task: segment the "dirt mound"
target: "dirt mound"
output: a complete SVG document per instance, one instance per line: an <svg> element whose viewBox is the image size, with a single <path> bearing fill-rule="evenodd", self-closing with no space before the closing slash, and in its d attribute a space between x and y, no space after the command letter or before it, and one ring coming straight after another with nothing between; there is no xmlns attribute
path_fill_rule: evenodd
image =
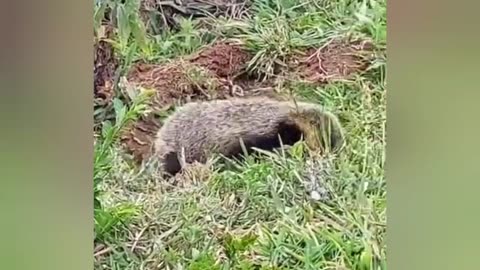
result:
<svg viewBox="0 0 480 270"><path fill-rule="evenodd" d="M212 72L217 76L221 78L229 88L232 95L241 97L254 96L260 96L258 95L274 97L275 95L273 87L275 84L273 80L262 81L252 75L247 74L246 68L253 55L241 46L241 45L226 41L220 41L202 50L197 54L190 58L190 62L200 66Z"/></svg>
<svg viewBox="0 0 480 270"><path fill-rule="evenodd" d="M373 55L374 46L372 42L359 40L352 41L338 40L334 39L319 49L311 49L306 52L307 57L301 59L298 67L298 72L303 79L313 82L325 83L330 81L350 79L352 75L366 70L375 56Z"/></svg>
<svg viewBox="0 0 480 270"><path fill-rule="evenodd" d="M158 114L178 105L194 100L200 100L221 99L226 98L229 94L229 90L227 86L212 73L202 68L183 61L177 61L164 65L157 65L141 63L137 63L130 71L127 75L127 81L133 85L155 90L155 94L149 102L149 106L153 111L128 127L122 135L121 140L128 152L132 154L135 160L139 163L149 157L152 143L156 133L161 126L161 118Z"/></svg>
<svg viewBox="0 0 480 270"><path fill-rule="evenodd" d="M228 94L228 89L224 87L224 83L213 74L202 68L183 61L177 61L164 65L159 65L140 63L136 64L130 71L127 76L128 82L141 87L151 89L155 89L156 93L151 102L151 106L160 109L177 101L184 102L197 99L210 99L223 97Z"/></svg>
<svg viewBox="0 0 480 270"><path fill-rule="evenodd" d="M248 63L252 58L252 55L239 45L225 42L218 42L206 48L190 59L190 61L213 72L218 76L228 78L235 76L242 72L246 67Z"/></svg>
<svg viewBox="0 0 480 270"><path fill-rule="evenodd" d="M115 73L118 67L119 63L114 54L114 50L112 44L104 40L106 38L110 38L113 33L113 28L108 26L103 26L99 32L99 36L95 39L94 48L94 93L95 103L98 105L104 105L109 103L112 99L114 95L114 81Z"/></svg>
<svg viewBox="0 0 480 270"><path fill-rule="evenodd" d="M156 133L161 126L160 121L156 117L155 113L150 113L134 123L129 126L121 136L121 141L129 153L133 155L134 160L139 163L147 159L150 155L154 137Z"/></svg>

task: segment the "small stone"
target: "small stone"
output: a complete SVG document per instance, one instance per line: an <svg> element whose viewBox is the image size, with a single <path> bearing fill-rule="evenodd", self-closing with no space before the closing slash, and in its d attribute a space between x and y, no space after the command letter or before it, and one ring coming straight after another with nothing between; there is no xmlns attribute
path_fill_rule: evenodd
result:
<svg viewBox="0 0 480 270"><path fill-rule="evenodd" d="M315 191L312 191L310 196L311 196L312 199L316 201L322 200L321 199L321 194L320 196L319 192Z"/></svg>

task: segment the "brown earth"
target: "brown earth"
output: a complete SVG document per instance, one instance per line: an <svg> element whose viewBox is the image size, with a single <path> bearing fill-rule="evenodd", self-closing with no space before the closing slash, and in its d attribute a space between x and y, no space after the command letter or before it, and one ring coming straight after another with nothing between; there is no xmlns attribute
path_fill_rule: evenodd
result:
<svg viewBox="0 0 480 270"><path fill-rule="evenodd" d="M161 126L160 122L153 113L149 113L149 114L143 117L126 128L126 130L122 133L121 140L122 143L126 149L133 157L136 162L140 163L144 160L148 159L150 155L153 141L155 135Z"/></svg>
<svg viewBox="0 0 480 270"><path fill-rule="evenodd" d="M298 74L305 80L316 83L325 83L337 80L346 80L351 79L352 75L360 73L366 70L369 66L374 56L373 51L375 46L370 41L354 40L356 41L337 40L333 40L323 46L319 49L314 48L307 51L306 56L301 59L297 67Z"/></svg>
<svg viewBox="0 0 480 270"><path fill-rule="evenodd" d="M250 60L252 59L253 55L241 46L241 45L225 41L220 41L204 49L189 59L189 61L206 69L212 72L229 86L231 95L243 97L260 95L273 97L277 96L272 87L277 83L272 79L265 81L260 80L254 76L247 74L246 69Z"/></svg>
<svg viewBox="0 0 480 270"><path fill-rule="evenodd" d="M111 26L103 26L102 29L103 33L95 40L94 47L94 93L95 103L98 105L104 105L110 103L114 95L114 76L119 64L118 59L115 58L113 46L108 42L103 39L110 38L114 32Z"/></svg>
<svg viewBox="0 0 480 270"><path fill-rule="evenodd" d="M156 90L156 93L151 102L151 106L160 109L177 101L184 102L201 98L211 99L224 97L228 91L225 87L223 82L216 76L207 70L182 60L178 60L167 64L161 65L138 63L131 68L127 75L127 80L133 85Z"/></svg>
<svg viewBox="0 0 480 270"><path fill-rule="evenodd" d="M220 77L231 78L236 76L243 72L246 67L253 56L239 45L226 42L218 42L204 49L190 59L191 62L194 63L211 71Z"/></svg>

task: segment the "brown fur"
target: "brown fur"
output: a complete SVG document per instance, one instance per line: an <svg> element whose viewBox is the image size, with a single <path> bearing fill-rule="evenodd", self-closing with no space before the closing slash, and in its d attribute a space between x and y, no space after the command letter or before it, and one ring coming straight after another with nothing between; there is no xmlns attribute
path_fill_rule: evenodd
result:
<svg viewBox="0 0 480 270"><path fill-rule="evenodd" d="M337 118L332 114L323 110L319 105L301 102L297 103L256 97L257 98L240 98L189 103L180 108L166 120L163 126L159 131L155 143L155 154L161 161L166 172L170 174L177 174L185 164L195 161L203 163L213 154L221 154L228 157L240 156L243 152L240 138L249 153L253 147L265 150L272 150L281 146L279 135L284 145L292 145L304 138L307 146L315 150L337 150L342 146L344 141L342 128Z"/></svg>

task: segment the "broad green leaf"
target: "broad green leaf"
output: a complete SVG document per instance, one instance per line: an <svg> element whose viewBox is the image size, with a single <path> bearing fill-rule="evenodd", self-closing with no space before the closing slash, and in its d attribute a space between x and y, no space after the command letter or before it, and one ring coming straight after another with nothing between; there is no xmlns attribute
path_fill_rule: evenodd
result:
<svg viewBox="0 0 480 270"><path fill-rule="evenodd" d="M132 31L132 35L133 35L138 45L142 51L143 53L147 54L149 51L146 34L146 30L144 25L142 21L136 16L134 16L130 21L130 26Z"/></svg>
<svg viewBox="0 0 480 270"><path fill-rule="evenodd" d="M99 28L104 17L107 4L104 2L102 3L100 3L100 5L95 6L94 15L94 28L95 30Z"/></svg>
<svg viewBox="0 0 480 270"><path fill-rule="evenodd" d="M119 4L117 7L117 14L118 32L120 40L122 50L124 50L128 42L128 40L131 34L131 29L129 19L129 15L127 12L124 4Z"/></svg>

